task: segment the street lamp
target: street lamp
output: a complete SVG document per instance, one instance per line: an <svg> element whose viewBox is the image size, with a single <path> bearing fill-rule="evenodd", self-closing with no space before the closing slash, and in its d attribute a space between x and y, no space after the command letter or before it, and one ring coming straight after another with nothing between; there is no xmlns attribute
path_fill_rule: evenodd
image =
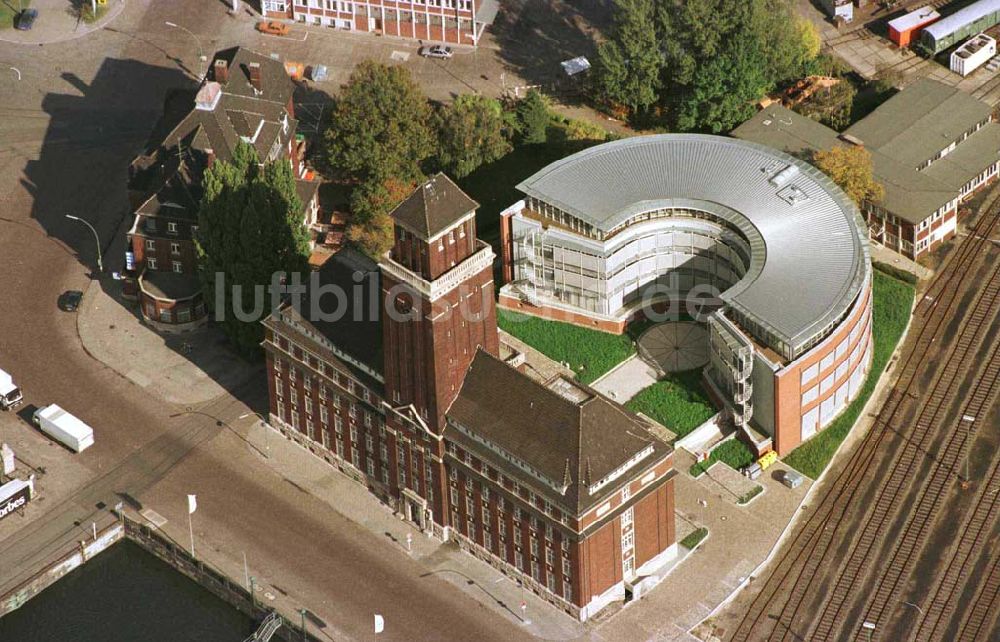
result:
<svg viewBox="0 0 1000 642"><path fill-rule="evenodd" d="M103 267L101 250L100 239L96 230L88 221L67 213L66 218L80 222L87 226L92 232L95 238L97 254L97 260L99 271L99 273L103 273Z"/></svg>
<svg viewBox="0 0 1000 642"><path fill-rule="evenodd" d="M198 47L199 55L199 60L202 62L206 62L207 58L204 54L200 40L195 34L188 29L182 26L170 21L166 21L165 24L166 26L179 29L184 31L190 35L194 38Z"/></svg>
<svg viewBox="0 0 1000 642"><path fill-rule="evenodd" d="M303 642L307 642L306 619L306 608L300 608L299 612L301 616L301 624L302 636Z"/></svg>
<svg viewBox="0 0 1000 642"><path fill-rule="evenodd" d="M256 412L251 411L251 412L242 414L237 418L241 420L251 416L256 416L264 424L263 428L265 445L266 452L264 456L269 458L269 445L267 424L267 420L260 414Z"/></svg>

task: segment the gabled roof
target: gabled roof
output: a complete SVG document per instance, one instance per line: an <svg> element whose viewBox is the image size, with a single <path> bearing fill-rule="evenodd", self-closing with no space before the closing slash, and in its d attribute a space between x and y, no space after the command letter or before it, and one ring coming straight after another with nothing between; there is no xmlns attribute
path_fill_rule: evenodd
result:
<svg viewBox="0 0 1000 642"><path fill-rule="evenodd" d="M670 452L670 447L651 433L642 419L589 387L559 376L545 385L534 381L483 350L479 350L468 369L460 392L447 413L449 437L474 446L478 440L461 440L461 431L468 431L481 440L524 463L549 483L533 478L528 481L555 503L578 515L601 502L613 491ZM649 454L636 463L634 469L591 494L589 489L648 448ZM491 452L481 447L476 450L488 460Z"/></svg>
<svg viewBox="0 0 1000 642"><path fill-rule="evenodd" d="M452 180L441 172L426 180L413 191L391 214L394 220L409 231L421 238L429 240L451 227L458 221L478 208L479 204L463 192Z"/></svg>
<svg viewBox="0 0 1000 642"><path fill-rule="evenodd" d="M223 84L224 92L232 95L261 100L286 105L292 97L295 86L281 62L270 57L243 47L234 47L216 53L210 68L213 79L218 80L215 76L215 61L221 59L226 61L229 71L228 81ZM249 66L252 62L259 64L261 69L262 91L258 94L251 84Z"/></svg>

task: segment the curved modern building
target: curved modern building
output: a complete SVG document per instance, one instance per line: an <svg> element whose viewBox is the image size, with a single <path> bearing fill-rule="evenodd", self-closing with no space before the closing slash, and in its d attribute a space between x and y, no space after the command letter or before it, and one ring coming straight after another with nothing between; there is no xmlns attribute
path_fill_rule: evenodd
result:
<svg viewBox="0 0 1000 642"><path fill-rule="evenodd" d="M499 297L503 308L620 333L631 319L665 310L691 314L687 301L707 302L711 361L704 372L712 390L761 451L772 445L782 455L830 422L860 390L871 359L871 270L864 224L855 205L828 177L801 160L759 144L722 137L694 135L662 135L630 138L590 148L548 166L517 186L526 196L502 214L501 235L505 282Z"/></svg>

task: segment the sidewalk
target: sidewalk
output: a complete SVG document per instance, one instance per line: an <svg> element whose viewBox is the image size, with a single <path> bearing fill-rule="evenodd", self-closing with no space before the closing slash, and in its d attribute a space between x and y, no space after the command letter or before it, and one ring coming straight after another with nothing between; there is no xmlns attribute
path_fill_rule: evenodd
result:
<svg viewBox="0 0 1000 642"><path fill-rule="evenodd" d="M142 323L132 303L108 293L120 291L120 283L106 277L102 282L92 281L85 294L77 315L77 329L83 348L94 358L147 391L171 403L186 406L195 405L219 397L253 377L263 377L261 365L248 363L231 351L222 332L210 326L181 335L161 335Z"/></svg>

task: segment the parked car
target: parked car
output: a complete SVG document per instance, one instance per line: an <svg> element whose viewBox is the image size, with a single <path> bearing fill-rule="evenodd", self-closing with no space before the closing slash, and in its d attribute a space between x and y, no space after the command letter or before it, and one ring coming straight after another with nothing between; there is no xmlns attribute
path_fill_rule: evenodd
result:
<svg viewBox="0 0 1000 642"><path fill-rule="evenodd" d="M82 300L83 292L75 290L70 290L61 294L58 300L58 308L66 312L73 312L77 310Z"/></svg>
<svg viewBox="0 0 1000 642"><path fill-rule="evenodd" d="M255 25L258 31L264 34L280 36L288 35L290 30L287 24L277 21L260 21Z"/></svg>
<svg viewBox="0 0 1000 642"><path fill-rule="evenodd" d="M793 489L799 487L803 481L803 476L795 471L790 470L786 470L782 477L782 483L789 488Z"/></svg>
<svg viewBox="0 0 1000 642"><path fill-rule="evenodd" d="M38 11L35 9L26 9L21 11L17 18L16 25L16 29L26 31L32 28L38 16Z"/></svg>
<svg viewBox="0 0 1000 642"><path fill-rule="evenodd" d="M453 55L453 50L449 47L438 45L429 46L421 47L418 54L424 57L443 59L450 59Z"/></svg>

